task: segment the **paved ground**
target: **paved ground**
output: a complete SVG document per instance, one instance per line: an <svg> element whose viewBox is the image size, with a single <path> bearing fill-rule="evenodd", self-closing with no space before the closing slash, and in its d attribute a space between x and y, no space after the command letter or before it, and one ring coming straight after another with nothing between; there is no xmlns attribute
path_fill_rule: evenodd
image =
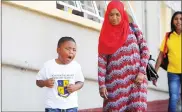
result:
<svg viewBox="0 0 182 112"><path fill-rule="evenodd" d="M156 101L148 102L148 107L147 112L167 112L168 102L168 100L159 100L161 101ZM100 108L94 108L96 109L91 109L79 110L79 112L101 112L102 109Z"/></svg>
<svg viewBox="0 0 182 112"><path fill-rule="evenodd" d="M168 106L168 100L162 100L158 101L148 102L148 107L147 112L167 112Z"/></svg>

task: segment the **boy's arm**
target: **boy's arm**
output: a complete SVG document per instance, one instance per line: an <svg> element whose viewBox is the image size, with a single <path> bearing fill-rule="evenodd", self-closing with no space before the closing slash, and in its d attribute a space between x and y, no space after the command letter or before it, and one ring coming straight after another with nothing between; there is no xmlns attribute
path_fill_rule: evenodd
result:
<svg viewBox="0 0 182 112"><path fill-rule="evenodd" d="M46 78L45 79L46 70L44 66L43 69L42 67L38 73L37 72L36 79L36 84L37 86L42 88L43 87L45 86L45 82Z"/></svg>
<svg viewBox="0 0 182 112"><path fill-rule="evenodd" d="M69 84L67 87L67 89L69 93L74 93L72 92L77 91L83 87L84 83L84 78L81 68L80 64L79 66L77 74L76 72L75 80L75 84Z"/></svg>
<svg viewBox="0 0 182 112"><path fill-rule="evenodd" d="M76 91L82 88L84 84L84 82L79 81L75 83L75 89Z"/></svg>
<svg viewBox="0 0 182 112"><path fill-rule="evenodd" d="M45 87L52 88L54 85L54 79L53 78L47 79L46 76L46 69L45 64L43 68L41 68L36 77L36 84L37 86L43 88L41 87Z"/></svg>
<svg viewBox="0 0 182 112"><path fill-rule="evenodd" d="M45 86L45 81L43 80L36 80L36 84L37 86L42 88L43 87Z"/></svg>
<svg viewBox="0 0 182 112"><path fill-rule="evenodd" d="M71 84L67 86L67 89L69 93L74 93L72 92L77 91L83 87L84 83L84 82L79 81L74 84Z"/></svg>
<svg viewBox="0 0 182 112"><path fill-rule="evenodd" d="M42 87L46 87L51 88L54 86L54 80L55 79L51 78L47 80L36 80L36 85L42 88Z"/></svg>

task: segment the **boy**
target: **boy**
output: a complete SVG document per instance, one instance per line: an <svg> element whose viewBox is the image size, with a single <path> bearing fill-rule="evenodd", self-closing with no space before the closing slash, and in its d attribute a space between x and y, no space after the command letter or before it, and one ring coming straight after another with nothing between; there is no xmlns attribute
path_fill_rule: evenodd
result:
<svg viewBox="0 0 182 112"><path fill-rule="evenodd" d="M46 62L43 67L38 73L36 77L36 82L37 86L41 87L46 87L47 91L46 102L45 108L45 112L77 112L78 105L77 102L77 91L83 87L84 78L82 73L80 64L73 60L76 54L76 43L74 39L70 37L62 37L58 42L57 48L58 58Z"/></svg>

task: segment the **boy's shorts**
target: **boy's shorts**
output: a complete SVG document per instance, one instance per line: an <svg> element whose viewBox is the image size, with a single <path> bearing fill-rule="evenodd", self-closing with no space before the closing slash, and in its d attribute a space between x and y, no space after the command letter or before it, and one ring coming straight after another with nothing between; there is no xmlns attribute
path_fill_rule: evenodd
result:
<svg viewBox="0 0 182 112"><path fill-rule="evenodd" d="M45 108L45 112L79 112L77 110L77 106L76 108L62 109L55 109L49 108Z"/></svg>

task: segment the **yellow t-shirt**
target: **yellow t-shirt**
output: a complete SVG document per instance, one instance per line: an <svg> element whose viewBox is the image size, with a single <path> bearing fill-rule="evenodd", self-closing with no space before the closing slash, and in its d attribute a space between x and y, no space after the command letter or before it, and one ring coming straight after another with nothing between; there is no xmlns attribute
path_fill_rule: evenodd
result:
<svg viewBox="0 0 182 112"><path fill-rule="evenodd" d="M174 33L171 33L169 38L168 39L167 44L168 58L169 62L167 70L168 72L177 73L182 73L181 68L181 33L179 36L176 32L172 32ZM163 53L165 41L165 37L160 48L160 52L161 50Z"/></svg>

